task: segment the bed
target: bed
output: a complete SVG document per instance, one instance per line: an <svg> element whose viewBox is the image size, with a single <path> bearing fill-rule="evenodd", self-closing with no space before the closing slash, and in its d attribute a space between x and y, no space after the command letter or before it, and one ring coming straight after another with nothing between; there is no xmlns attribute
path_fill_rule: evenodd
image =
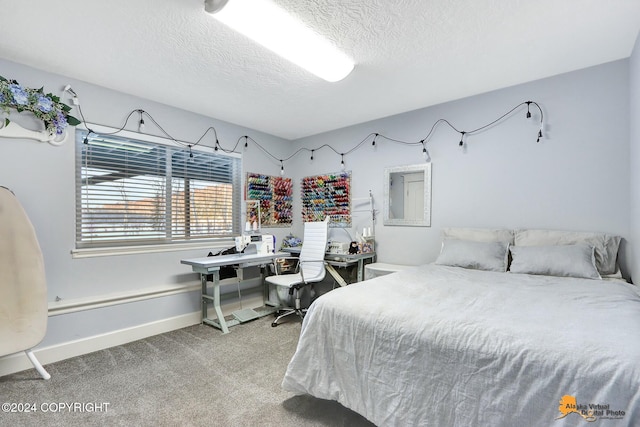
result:
<svg viewBox="0 0 640 427"><path fill-rule="evenodd" d="M305 317L297 350L289 364L282 385L285 390L339 402L379 426L574 426L597 420L608 420L606 425L636 426L640 417L640 295L635 286L619 278L616 261L619 238L598 233L571 233L542 230L488 230L446 229L442 252L435 262L334 290L315 300ZM571 256L561 253L571 247Z"/></svg>

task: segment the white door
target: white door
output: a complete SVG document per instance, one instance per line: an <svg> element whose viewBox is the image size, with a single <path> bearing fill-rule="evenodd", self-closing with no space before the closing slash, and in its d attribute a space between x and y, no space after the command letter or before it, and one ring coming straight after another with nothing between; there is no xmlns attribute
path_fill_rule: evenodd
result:
<svg viewBox="0 0 640 427"><path fill-rule="evenodd" d="M424 176L421 172L416 174L411 174L405 175L405 180L404 184L405 188L404 218L408 220L422 220L424 217Z"/></svg>

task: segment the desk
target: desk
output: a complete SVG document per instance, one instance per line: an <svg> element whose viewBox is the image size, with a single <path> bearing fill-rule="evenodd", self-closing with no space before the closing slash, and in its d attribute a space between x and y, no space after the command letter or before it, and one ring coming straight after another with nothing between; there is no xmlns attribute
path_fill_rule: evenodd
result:
<svg viewBox="0 0 640 427"><path fill-rule="evenodd" d="M249 267L258 266L263 267L267 264L272 263L274 258L288 255L282 252L269 254L236 254L197 258L181 260L181 264L191 265L193 271L200 274L202 288L201 292L202 304L202 322L222 330L225 334L229 332L228 327L274 313L277 307L269 307L257 310L251 309L240 310L233 313L234 319L226 321L223 316L220 304L220 280L219 271L221 266L237 265L239 270ZM207 293L207 274L213 274L213 295ZM213 303L217 319L212 319L208 317L208 303ZM265 303L268 299L268 291L265 286L263 297ZM237 280L241 280L240 274ZM261 274L262 279L265 277Z"/></svg>
<svg viewBox="0 0 640 427"><path fill-rule="evenodd" d="M325 253L326 269L340 286L346 286L347 282L342 277L335 269L334 267L348 267L357 264L357 282L364 280L364 264L366 260L371 260L371 262L375 262L376 256L375 251L370 253L350 254L345 254ZM281 250L293 255L299 255L301 250L298 246L293 248L284 248Z"/></svg>

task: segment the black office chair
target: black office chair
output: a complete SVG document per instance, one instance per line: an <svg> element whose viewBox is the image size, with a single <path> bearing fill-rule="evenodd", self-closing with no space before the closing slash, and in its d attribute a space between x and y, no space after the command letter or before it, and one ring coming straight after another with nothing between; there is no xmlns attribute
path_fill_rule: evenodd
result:
<svg viewBox="0 0 640 427"><path fill-rule="evenodd" d="M295 314L303 318L307 309L301 307L301 289L309 285L322 281L326 274L324 258L327 243L328 227L329 217L325 221L319 222L305 222L304 227L303 243L298 261L297 273L291 274L270 276L265 279L267 283L279 287L284 287L288 289L288 294L294 297L294 306L281 309L276 313L276 319L271 323L274 328L281 319L290 315Z"/></svg>

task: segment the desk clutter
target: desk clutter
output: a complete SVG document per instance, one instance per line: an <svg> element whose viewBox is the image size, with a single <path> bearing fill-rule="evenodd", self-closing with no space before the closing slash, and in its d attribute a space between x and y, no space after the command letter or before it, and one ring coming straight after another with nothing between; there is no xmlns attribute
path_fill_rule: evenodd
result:
<svg viewBox="0 0 640 427"><path fill-rule="evenodd" d="M275 252L275 236L267 234L243 234L243 235L235 237L235 248L237 253L254 254L270 254Z"/></svg>
<svg viewBox="0 0 640 427"><path fill-rule="evenodd" d="M281 247L284 248L302 247L302 240L292 234L289 234L283 239Z"/></svg>
<svg viewBox="0 0 640 427"><path fill-rule="evenodd" d="M224 265L220 267L219 274L219 279L224 279L237 277L237 266L231 265ZM208 253L207 257L212 257L226 255L230 255L238 253L235 247L231 247L220 251L216 253L210 252ZM214 281L213 274L207 275L207 281Z"/></svg>

